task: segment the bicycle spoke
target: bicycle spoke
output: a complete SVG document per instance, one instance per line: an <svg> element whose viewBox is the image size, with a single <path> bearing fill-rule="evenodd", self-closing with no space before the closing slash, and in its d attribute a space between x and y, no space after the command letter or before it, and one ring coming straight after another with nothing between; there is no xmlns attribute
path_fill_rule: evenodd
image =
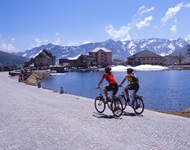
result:
<svg viewBox="0 0 190 150"><path fill-rule="evenodd" d="M134 107L133 108L136 114L141 114L144 110L144 105L143 101L139 96L134 102Z"/></svg>
<svg viewBox="0 0 190 150"><path fill-rule="evenodd" d="M123 109L124 111L127 105L127 103L125 97L123 95L119 95L119 98L123 106Z"/></svg>
<svg viewBox="0 0 190 150"><path fill-rule="evenodd" d="M99 96L95 99L94 103L95 107L95 108L99 113L103 113L105 109L106 105L103 98Z"/></svg>
<svg viewBox="0 0 190 150"><path fill-rule="evenodd" d="M123 106L120 100L121 99L117 99L113 101L115 102L112 103L112 111L114 115L114 116L119 117L122 115L123 111Z"/></svg>

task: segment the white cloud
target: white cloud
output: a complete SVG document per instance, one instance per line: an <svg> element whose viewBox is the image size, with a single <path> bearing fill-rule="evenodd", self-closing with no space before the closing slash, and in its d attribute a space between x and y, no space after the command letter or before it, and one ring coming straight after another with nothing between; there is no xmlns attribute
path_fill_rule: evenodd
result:
<svg viewBox="0 0 190 150"><path fill-rule="evenodd" d="M168 9L168 10L163 18L161 19L162 23L168 22L167 21L171 18L172 18L176 15L178 11L181 11L179 10L183 7L183 3L181 3L176 6Z"/></svg>
<svg viewBox="0 0 190 150"><path fill-rule="evenodd" d="M129 32L131 28L130 25L126 26L122 26L118 29L120 30L116 30L112 25L110 25L106 27L106 31L112 38L116 39L125 40L129 40L131 38Z"/></svg>
<svg viewBox="0 0 190 150"><path fill-rule="evenodd" d="M150 21L153 20L153 17L151 16L148 17L138 23L136 22L139 21L141 16L146 13L148 13L154 10L156 8L153 6L149 8L144 7L146 6L141 6L138 10L137 12L132 19L130 23L127 24L129 25L124 25L119 28L118 30L116 29L111 25L107 26L105 30L106 30L106 32L110 35L108 36L112 36L110 37L116 39L123 41L132 39L131 38L131 37L129 33L130 30L132 30L132 28L136 26L139 30L140 29L146 26L150 26Z"/></svg>
<svg viewBox="0 0 190 150"><path fill-rule="evenodd" d="M82 44L86 44L94 42L92 41L86 40L82 42Z"/></svg>
<svg viewBox="0 0 190 150"><path fill-rule="evenodd" d="M15 52L20 50L14 46L15 38L9 38L7 42L6 42L2 40L0 40L0 50L2 50L6 52ZM1 34L0 37L1 39Z"/></svg>
<svg viewBox="0 0 190 150"><path fill-rule="evenodd" d="M59 36L59 32L57 32L56 31L55 36Z"/></svg>
<svg viewBox="0 0 190 150"><path fill-rule="evenodd" d="M61 42L60 38L57 38L53 43L53 44L58 45L62 44L61 43Z"/></svg>
<svg viewBox="0 0 190 150"><path fill-rule="evenodd" d="M16 50L15 46L9 43L1 43L0 46L0 50L2 50L6 52L14 52Z"/></svg>
<svg viewBox="0 0 190 150"><path fill-rule="evenodd" d="M32 46L31 47L27 49L30 49L34 47L38 47L42 45L43 44L47 44L48 42L48 40L47 39L42 39L38 38L34 39L35 43L30 45Z"/></svg>
<svg viewBox="0 0 190 150"><path fill-rule="evenodd" d="M150 8L146 8L145 6L141 6L138 11L137 14L144 15L142 14L147 13L152 11L156 8L154 6Z"/></svg>
<svg viewBox="0 0 190 150"><path fill-rule="evenodd" d="M57 32L55 33L56 39L53 43L53 44L58 45L62 44L61 43L61 40L59 36L59 32Z"/></svg>
<svg viewBox="0 0 190 150"><path fill-rule="evenodd" d="M48 40L46 39L44 39L42 40L46 43L48 43Z"/></svg>
<svg viewBox="0 0 190 150"><path fill-rule="evenodd" d="M35 39L36 45L36 46L40 46L42 44L42 40L38 38Z"/></svg>
<svg viewBox="0 0 190 150"><path fill-rule="evenodd" d="M10 39L12 42L13 44L15 42L15 38L10 38Z"/></svg>
<svg viewBox="0 0 190 150"><path fill-rule="evenodd" d="M189 3L185 5L184 6L184 7L189 8L190 8L190 3Z"/></svg>
<svg viewBox="0 0 190 150"><path fill-rule="evenodd" d="M174 35L177 31L177 26L175 25L173 25L170 29Z"/></svg>
<svg viewBox="0 0 190 150"><path fill-rule="evenodd" d="M142 27L150 26L150 21L154 19L152 18L154 17L150 16L146 18L138 23L136 23L136 27L139 29L144 28Z"/></svg>
<svg viewBox="0 0 190 150"><path fill-rule="evenodd" d="M67 46L77 46L81 44L79 42L69 41L68 41L66 45Z"/></svg>

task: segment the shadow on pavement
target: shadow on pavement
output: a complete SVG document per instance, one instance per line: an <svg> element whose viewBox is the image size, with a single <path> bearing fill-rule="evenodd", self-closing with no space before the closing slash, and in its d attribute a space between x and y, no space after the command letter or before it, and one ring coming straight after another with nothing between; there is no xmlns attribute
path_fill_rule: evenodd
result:
<svg viewBox="0 0 190 150"><path fill-rule="evenodd" d="M102 113L96 113L94 112L93 116L99 118L112 119L123 119L119 117L115 117L114 115L109 115Z"/></svg>
<svg viewBox="0 0 190 150"><path fill-rule="evenodd" d="M123 116L133 116L131 117L135 116L142 117L144 116L141 114L139 115L135 113L131 113L124 111L123 114Z"/></svg>

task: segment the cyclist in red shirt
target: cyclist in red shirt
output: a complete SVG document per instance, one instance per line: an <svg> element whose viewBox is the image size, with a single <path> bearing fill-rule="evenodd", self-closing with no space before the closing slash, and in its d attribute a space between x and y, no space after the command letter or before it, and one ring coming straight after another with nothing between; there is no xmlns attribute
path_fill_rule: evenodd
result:
<svg viewBox="0 0 190 150"><path fill-rule="evenodd" d="M105 95L107 102L108 100L108 91L112 91L112 96L114 97L116 94L118 90L118 85L115 79L114 80L114 76L111 71L111 67L107 66L105 69L105 72L102 77L98 84L99 85L95 88L100 88L100 86L105 78L106 80L109 84L109 85L105 87L103 91L104 91L104 95Z"/></svg>

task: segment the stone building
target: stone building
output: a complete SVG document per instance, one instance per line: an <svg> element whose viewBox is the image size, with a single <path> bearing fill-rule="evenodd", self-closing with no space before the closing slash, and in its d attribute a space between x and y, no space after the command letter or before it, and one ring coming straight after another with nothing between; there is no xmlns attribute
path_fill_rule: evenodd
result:
<svg viewBox="0 0 190 150"><path fill-rule="evenodd" d="M128 58L128 64L132 66L143 65L143 64L158 65L164 65L164 57L152 52L147 50L143 50L143 51L138 52L135 54L129 57Z"/></svg>
<svg viewBox="0 0 190 150"><path fill-rule="evenodd" d="M28 67L32 65L37 68L47 68L51 65L55 65L56 57L52 55L52 53L48 50L42 50L39 54L35 56L27 62L25 64L26 67Z"/></svg>

